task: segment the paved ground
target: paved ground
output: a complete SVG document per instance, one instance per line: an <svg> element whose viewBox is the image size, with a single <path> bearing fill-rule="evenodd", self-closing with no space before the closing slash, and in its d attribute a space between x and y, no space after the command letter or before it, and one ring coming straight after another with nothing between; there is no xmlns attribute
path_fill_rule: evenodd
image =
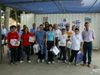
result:
<svg viewBox="0 0 100 75"><path fill-rule="evenodd" d="M91 68L89 68L85 66L86 67L78 66L70 65L62 63L57 63L49 65L45 63L41 63L37 64L36 61L36 59L32 58L32 60L33 60L31 64L29 64L25 62L23 64L11 65L8 64L4 62L4 64L0 64L0 75L100 75L100 71L98 72L91 71L94 69L92 68L97 68L95 69L99 68L100 70L100 51L94 51L93 54L93 63Z"/></svg>

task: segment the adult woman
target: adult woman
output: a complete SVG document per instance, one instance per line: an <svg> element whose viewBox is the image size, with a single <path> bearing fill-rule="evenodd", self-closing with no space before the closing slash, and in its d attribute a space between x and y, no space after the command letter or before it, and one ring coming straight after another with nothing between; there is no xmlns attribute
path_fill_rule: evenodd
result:
<svg viewBox="0 0 100 75"><path fill-rule="evenodd" d="M54 63L54 55L51 50L50 52L50 49L54 46L55 42L55 38L52 25L50 23L49 27L49 31L48 31L46 36L47 42L48 55L48 64Z"/></svg>
<svg viewBox="0 0 100 75"><path fill-rule="evenodd" d="M21 37L22 41L23 51L25 51L26 56L27 54L27 59L28 63L31 63L30 58L30 49L31 43L29 42L29 38L33 35L29 32L28 27L26 27L25 29L24 27L23 33Z"/></svg>

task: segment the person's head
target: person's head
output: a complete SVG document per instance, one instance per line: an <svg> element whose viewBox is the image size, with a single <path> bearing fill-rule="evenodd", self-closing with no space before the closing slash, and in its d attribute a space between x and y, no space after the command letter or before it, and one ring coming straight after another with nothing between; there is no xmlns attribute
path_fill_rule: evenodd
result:
<svg viewBox="0 0 100 75"><path fill-rule="evenodd" d="M24 35L25 34L29 33L29 31L28 27L25 27L23 31Z"/></svg>
<svg viewBox="0 0 100 75"><path fill-rule="evenodd" d="M72 31L75 31L75 25L72 26Z"/></svg>
<svg viewBox="0 0 100 75"><path fill-rule="evenodd" d="M2 28L5 28L4 24L3 26L2 24Z"/></svg>
<svg viewBox="0 0 100 75"><path fill-rule="evenodd" d="M49 24L48 22L45 22L45 28L48 28Z"/></svg>
<svg viewBox="0 0 100 75"><path fill-rule="evenodd" d="M34 24L33 22L32 27L35 28L36 26L35 22Z"/></svg>
<svg viewBox="0 0 100 75"><path fill-rule="evenodd" d="M66 19L64 17L63 22L66 22Z"/></svg>
<svg viewBox="0 0 100 75"><path fill-rule="evenodd" d="M28 26L25 25L23 25L23 29L24 29Z"/></svg>
<svg viewBox="0 0 100 75"><path fill-rule="evenodd" d="M89 23L87 22L86 21L84 25L86 30L89 30Z"/></svg>
<svg viewBox="0 0 100 75"><path fill-rule="evenodd" d="M16 30L16 26L15 25L11 25L13 26L10 26L10 31L13 32Z"/></svg>
<svg viewBox="0 0 100 75"><path fill-rule="evenodd" d="M42 23L39 27L39 30L42 31L43 29L43 25Z"/></svg>
<svg viewBox="0 0 100 75"><path fill-rule="evenodd" d="M65 34L66 30L65 28L62 28L62 34Z"/></svg>
<svg viewBox="0 0 100 75"><path fill-rule="evenodd" d="M59 28L58 27L57 23L56 25L55 23L53 27L55 28L53 29L55 29Z"/></svg>
<svg viewBox="0 0 100 75"><path fill-rule="evenodd" d="M18 25L16 27L18 32L19 30L20 32L20 25Z"/></svg>
<svg viewBox="0 0 100 75"><path fill-rule="evenodd" d="M69 31L70 29L70 24L67 24L66 27L66 31Z"/></svg>
<svg viewBox="0 0 100 75"><path fill-rule="evenodd" d="M49 31L52 31L53 29L53 27L51 23L49 26Z"/></svg>
<svg viewBox="0 0 100 75"><path fill-rule="evenodd" d="M75 28L75 34L79 34L79 28Z"/></svg>

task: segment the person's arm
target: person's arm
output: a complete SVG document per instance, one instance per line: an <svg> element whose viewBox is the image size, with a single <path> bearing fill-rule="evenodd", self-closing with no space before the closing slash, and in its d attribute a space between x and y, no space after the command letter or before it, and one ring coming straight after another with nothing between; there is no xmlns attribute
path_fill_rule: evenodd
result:
<svg viewBox="0 0 100 75"><path fill-rule="evenodd" d="M46 31L46 35L45 44L47 48L47 35L48 33Z"/></svg>
<svg viewBox="0 0 100 75"><path fill-rule="evenodd" d="M95 38L95 36L93 31L92 30L92 35L93 41Z"/></svg>
<svg viewBox="0 0 100 75"><path fill-rule="evenodd" d="M80 35L80 41L81 41L80 45L80 49L83 53L83 42L82 35Z"/></svg>

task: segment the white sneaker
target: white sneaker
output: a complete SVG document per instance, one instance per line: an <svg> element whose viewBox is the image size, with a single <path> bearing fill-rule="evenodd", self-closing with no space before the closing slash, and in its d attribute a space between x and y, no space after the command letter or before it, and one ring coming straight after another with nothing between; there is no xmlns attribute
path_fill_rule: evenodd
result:
<svg viewBox="0 0 100 75"><path fill-rule="evenodd" d="M42 63L44 63L44 59L43 58Z"/></svg>
<svg viewBox="0 0 100 75"><path fill-rule="evenodd" d="M55 64L55 61L52 61L52 64Z"/></svg>
<svg viewBox="0 0 100 75"><path fill-rule="evenodd" d="M51 64L51 62L48 62L48 64Z"/></svg>
<svg viewBox="0 0 100 75"><path fill-rule="evenodd" d="M38 58L37 63L40 63L40 59L39 60Z"/></svg>
<svg viewBox="0 0 100 75"><path fill-rule="evenodd" d="M21 60L20 63L22 64L24 61Z"/></svg>
<svg viewBox="0 0 100 75"><path fill-rule="evenodd" d="M69 62L67 63L70 65L73 63Z"/></svg>
<svg viewBox="0 0 100 75"><path fill-rule="evenodd" d="M30 59L28 62L29 63L31 63Z"/></svg>
<svg viewBox="0 0 100 75"><path fill-rule="evenodd" d="M65 61L64 59L64 63L67 63L66 59Z"/></svg>

